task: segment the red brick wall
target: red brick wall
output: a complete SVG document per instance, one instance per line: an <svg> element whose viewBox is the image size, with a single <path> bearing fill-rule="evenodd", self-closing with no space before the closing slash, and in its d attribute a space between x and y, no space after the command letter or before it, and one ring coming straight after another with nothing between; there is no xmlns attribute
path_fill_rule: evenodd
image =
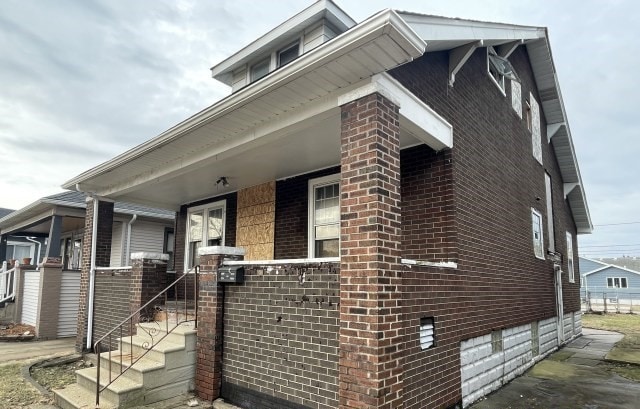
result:
<svg viewBox="0 0 640 409"><path fill-rule="evenodd" d="M340 409L357 408L395 409L403 407L402 341L400 290L400 164L398 107L379 94L373 94L342 106L341 119L341 235L339 401Z"/></svg>
<svg viewBox="0 0 640 409"><path fill-rule="evenodd" d="M533 252L531 225L531 206L540 211L545 219L545 240L547 240L544 177L545 170L551 175L553 184L556 250L566 254L565 230L575 235L575 228L562 193L562 180L550 146L545 143L546 122L542 116L543 144L543 167L532 156L531 136L523 119L519 118L511 107L511 90L508 84L505 98L486 74L486 50L482 49L476 51L458 74L453 88L447 88L448 53L430 53L393 71L392 75L452 124L454 131L454 147L450 153L454 191L455 238L458 254L458 270L414 268L403 274L405 322L407 326L405 378L405 407L446 407L460 401L459 341L488 333L493 329L516 326L555 315L555 305L552 261L536 259ZM525 48L521 47L509 58L522 80L523 100L532 91L537 95ZM417 330L420 317L435 316L437 347L424 351L419 350ZM567 311L579 310L578 285L565 282L565 306ZM423 249L429 249L428 244L420 244ZM403 227L409 223L404 216Z"/></svg>
<svg viewBox="0 0 640 409"><path fill-rule="evenodd" d="M275 246L274 253L274 259L308 258L308 184L310 179L340 173L340 166L330 168L276 182Z"/></svg>
<svg viewBox="0 0 640 409"><path fill-rule="evenodd" d="M454 199L451 150L436 152L425 145L421 145L401 151L401 178L402 196L401 209L402 231L402 258L436 261L456 261L458 257L455 224Z"/></svg>
<svg viewBox="0 0 640 409"><path fill-rule="evenodd" d="M131 270L118 270L114 271L96 271L95 292L94 317L93 338L95 342L130 315ZM111 348L116 350L119 346L116 339L120 336L119 332L111 338ZM123 330L123 336L129 335L129 328L127 325ZM109 340L107 340L102 348L106 349L109 344Z"/></svg>

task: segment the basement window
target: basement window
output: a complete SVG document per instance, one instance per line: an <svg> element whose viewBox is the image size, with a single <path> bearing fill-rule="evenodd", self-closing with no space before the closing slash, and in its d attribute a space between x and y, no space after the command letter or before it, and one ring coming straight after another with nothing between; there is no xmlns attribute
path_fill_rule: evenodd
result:
<svg viewBox="0 0 640 409"><path fill-rule="evenodd" d="M420 319L420 328L419 332L420 346L422 350L428 349L435 346L435 332L434 317L424 317Z"/></svg>
<svg viewBox="0 0 640 409"><path fill-rule="evenodd" d="M487 68L491 78L500 89L505 96L505 79L510 79L513 81L521 82L510 62L505 58L498 56L493 47L487 47Z"/></svg>
<svg viewBox="0 0 640 409"><path fill-rule="evenodd" d="M499 353L503 351L503 345L502 330L495 330L491 332L491 336L492 354Z"/></svg>

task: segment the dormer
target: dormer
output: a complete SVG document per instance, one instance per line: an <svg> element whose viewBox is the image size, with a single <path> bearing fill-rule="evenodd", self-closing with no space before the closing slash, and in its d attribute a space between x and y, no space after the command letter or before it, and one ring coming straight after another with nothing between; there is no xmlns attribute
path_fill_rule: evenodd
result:
<svg viewBox="0 0 640 409"><path fill-rule="evenodd" d="M235 54L211 68L212 76L216 79L232 87L232 93L251 83L260 79L304 54L344 32L356 24L354 20L330 0L320 0L251 43Z"/></svg>

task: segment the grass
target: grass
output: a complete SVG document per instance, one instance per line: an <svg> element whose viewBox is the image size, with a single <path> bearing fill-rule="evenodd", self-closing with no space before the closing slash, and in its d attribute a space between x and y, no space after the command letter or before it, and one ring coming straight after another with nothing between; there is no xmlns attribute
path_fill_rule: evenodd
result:
<svg viewBox="0 0 640 409"><path fill-rule="evenodd" d="M0 365L0 409L19 408L30 404L37 403L43 398L38 391L21 376L21 364Z"/></svg>
<svg viewBox="0 0 640 409"><path fill-rule="evenodd" d="M607 356L607 360L617 361L610 364L611 370L619 375L640 383L640 315L630 314L610 314L584 314L582 317L582 323L583 327L614 331L624 334L624 338L617 344Z"/></svg>

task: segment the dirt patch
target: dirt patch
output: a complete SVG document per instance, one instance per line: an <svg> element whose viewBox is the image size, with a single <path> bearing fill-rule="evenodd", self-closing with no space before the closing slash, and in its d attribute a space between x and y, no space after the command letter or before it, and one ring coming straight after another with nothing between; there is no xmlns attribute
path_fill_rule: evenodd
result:
<svg viewBox="0 0 640 409"><path fill-rule="evenodd" d="M51 366L43 365L36 365L31 368L31 374L32 378L47 390L58 389L63 388L71 384L75 383L76 379L75 371L89 366L91 365L80 360L75 362Z"/></svg>
<svg viewBox="0 0 640 409"><path fill-rule="evenodd" d="M8 324L6 325L0 325L0 337L6 336L29 335L35 335L35 329L32 325L18 324Z"/></svg>

